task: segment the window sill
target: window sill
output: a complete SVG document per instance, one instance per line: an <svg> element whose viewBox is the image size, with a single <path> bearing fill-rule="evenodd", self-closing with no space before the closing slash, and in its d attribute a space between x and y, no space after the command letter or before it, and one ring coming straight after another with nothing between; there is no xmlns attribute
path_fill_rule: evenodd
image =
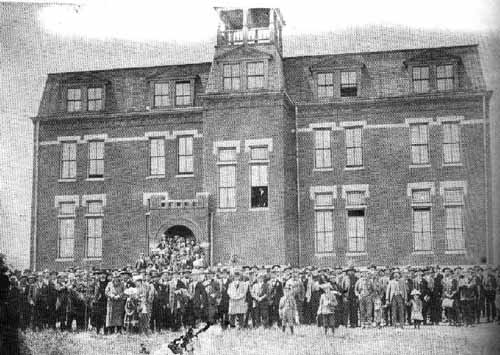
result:
<svg viewBox="0 0 500 355"><path fill-rule="evenodd" d="M333 168L315 168L314 167L313 172L332 172L333 170Z"/></svg>
<svg viewBox="0 0 500 355"><path fill-rule="evenodd" d="M433 166L430 164L413 164L409 166L410 169L425 168L430 168Z"/></svg>
<svg viewBox="0 0 500 355"><path fill-rule="evenodd" d="M165 175L152 175L148 176L145 178L146 180L155 179L160 179L165 178Z"/></svg>
<svg viewBox="0 0 500 355"><path fill-rule="evenodd" d="M466 254L466 250L445 250L445 254L450 255L464 255Z"/></svg>
<svg viewBox="0 0 500 355"><path fill-rule="evenodd" d="M345 166L344 171L354 171L363 170L366 168L363 166L358 166L354 167L346 167Z"/></svg>
<svg viewBox="0 0 500 355"><path fill-rule="evenodd" d="M56 257L55 262L72 262L75 260L72 258L57 258Z"/></svg>
<svg viewBox="0 0 500 355"><path fill-rule="evenodd" d="M410 254L413 255L434 255L434 252L431 250L424 250L422 251L414 251Z"/></svg>
<svg viewBox="0 0 500 355"><path fill-rule="evenodd" d="M88 178L84 181L91 181L89 182L98 181L103 181L106 179L103 177L101 178Z"/></svg>
<svg viewBox="0 0 500 355"><path fill-rule="evenodd" d="M226 208L228 209L221 208L217 208L216 211L218 213L232 213L237 211L237 209L235 208Z"/></svg>
<svg viewBox="0 0 500 355"><path fill-rule="evenodd" d="M73 178L71 179L58 179L59 184L60 183L71 182L75 182L77 181L75 177L73 180Z"/></svg>
<svg viewBox="0 0 500 355"><path fill-rule="evenodd" d="M269 211L269 207L259 207L257 208L249 208L249 211L252 212L256 212L263 211L261 212Z"/></svg>
<svg viewBox="0 0 500 355"><path fill-rule="evenodd" d="M315 252L314 257L318 258L335 257L336 257L336 253L332 252L326 252L324 253L316 253Z"/></svg>
<svg viewBox="0 0 500 355"><path fill-rule="evenodd" d="M82 261L102 261L102 258L100 257L90 257L82 259Z"/></svg>
<svg viewBox="0 0 500 355"><path fill-rule="evenodd" d="M447 163L442 165L444 166L442 167L461 167L464 165L461 163Z"/></svg>
<svg viewBox="0 0 500 355"><path fill-rule="evenodd" d="M194 174L178 174L174 177L179 178L190 178L194 177Z"/></svg>
<svg viewBox="0 0 500 355"><path fill-rule="evenodd" d="M366 256L369 254L366 252L347 252L345 255L348 257L355 257Z"/></svg>

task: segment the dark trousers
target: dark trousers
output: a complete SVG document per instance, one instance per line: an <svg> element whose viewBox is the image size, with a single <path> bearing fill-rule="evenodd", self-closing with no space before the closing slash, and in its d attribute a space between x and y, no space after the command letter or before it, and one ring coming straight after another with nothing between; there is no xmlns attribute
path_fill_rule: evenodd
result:
<svg viewBox="0 0 500 355"><path fill-rule="evenodd" d="M358 325L358 302L356 298L348 298L347 303L347 310L348 320L351 328L352 327L357 327ZM346 320L346 324L347 326L347 322Z"/></svg>
<svg viewBox="0 0 500 355"><path fill-rule="evenodd" d="M233 327L237 326L236 325L236 320L238 323L238 327L240 328L244 327L244 321L245 315L243 314L233 314L229 315L230 326ZM248 312L247 313L248 315Z"/></svg>
<svg viewBox="0 0 500 355"><path fill-rule="evenodd" d="M279 304L273 303L273 304L269 306L269 325L278 324L279 327L281 327L281 320L279 317Z"/></svg>
<svg viewBox="0 0 500 355"><path fill-rule="evenodd" d="M483 314L484 316L485 310L485 299L484 295L479 296L481 297L477 297L474 303L475 322L480 323L481 314Z"/></svg>
<svg viewBox="0 0 500 355"><path fill-rule="evenodd" d="M228 311L227 307L223 307L219 306L218 311L218 316L222 328L225 329L229 326L229 318Z"/></svg>
<svg viewBox="0 0 500 355"><path fill-rule="evenodd" d="M463 318L465 325L472 325L474 321L474 300L461 300L460 302Z"/></svg>
<svg viewBox="0 0 500 355"><path fill-rule="evenodd" d="M392 312L392 324L395 325L399 322L398 321L402 324L404 323L404 316L405 312L404 307L404 301L402 296L401 295L397 295L392 298L391 304Z"/></svg>
<svg viewBox="0 0 500 355"><path fill-rule="evenodd" d="M495 297L495 291L486 293L485 298L485 314L488 321L497 319L496 318L496 314Z"/></svg>

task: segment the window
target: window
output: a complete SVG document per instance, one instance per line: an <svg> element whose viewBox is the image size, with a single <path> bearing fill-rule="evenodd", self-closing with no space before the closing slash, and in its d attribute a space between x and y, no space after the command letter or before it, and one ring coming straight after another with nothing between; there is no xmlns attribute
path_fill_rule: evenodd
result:
<svg viewBox="0 0 500 355"><path fill-rule="evenodd" d="M356 72L352 71L347 71L345 72L341 72L340 95L342 97L352 97L357 96L357 79Z"/></svg>
<svg viewBox="0 0 500 355"><path fill-rule="evenodd" d="M330 130L326 129L319 129L314 131L315 137L315 168L321 169L324 168L330 168L332 167L330 134Z"/></svg>
<svg viewBox="0 0 500 355"><path fill-rule="evenodd" d="M72 258L74 254L74 235L75 213L75 208L76 206L74 202L63 202L59 204L59 209L58 222L59 226L58 245L58 258Z"/></svg>
<svg viewBox="0 0 500 355"><path fill-rule="evenodd" d="M459 124L455 122L444 122L443 125L443 160L444 164L460 163L461 158L460 155L460 139Z"/></svg>
<svg viewBox="0 0 500 355"><path fill-rule="evenodd" d="M347 221L348 251L356 253L359 252L366 252L365 218L366 192L364 191L347 191L346 194Z"/></svg>
<svg viewBox="0 0 500 355"><path fill-rule="evenodd" d="M429 163L428 148L428 128L427 124L413 124L410 126L411 132L411 154L412 164L418 165L427 164Z"/></svg>
<svg viewBox="0 0 500 355"><path fill-rule="evenodd" d="M103 92L102 88L88 88L87 93L87 107L88 111L98 111L102 110L103 106Z"/></svg>
<svg viewBox="0 0 500 355"><path fill-rule="evenodd" d="M61 179L72 179L76 178L76 146L77 148L76 142L62 142L62 151L61 174Z"/></svg>
<svg viewBox="0 0 500 355"><path fill-rule="evenodd" d="M240 65L238 64L224 64L223 67L223 84L224 90L239 90L240 88Z"/></svg>
<svg viewBox="0 0 500 355"><path fill-rule="evenodd" d="M413 88L414 92L420 93L424 93L429 91L429 67L427 66L423 66L421 67L413 67Z"/></svg>
<svg viewBox="0 0 500 355"><path fill-rule="evenodd" d="M178 138L178 170L179 174L193 174L193 136L184 136Z"/></svg>
<svg viewBox="0 0 500 355"><path fill-rule="evenodd" d="M248 89L256 89L263 88L264 86L264 63L262 62L254 62L252 63L247 63L247 85Z"/></svg>
<svg viewBox="0 0 500 355"><path fill-rule="evenodd" d="M363 165L362 146L362 127L354 127L350 128L346 128L346 167L358 167Z"/></svg>
<svg viewBox="0 0 500 355"><path fill-rule="evenodd" d="M89 141L89 167L88 178L102 178L104 175L104 141Z"/></svg>
<svg viewBox="0 0 500 355"><path fill-rule="evenodd" d="M429 189L416 189L412 191L412 230L414 245L414 251L430 251L432 248L431 223L431 195Z"/></svg>
<svg viewBox="0 0 500 355"><path fill-rule="evenodd" d="M170 106L170 98L169 87L169 83L158 83L154 84L154 107L161 107Z"/></svg>
<svg viewBox="0 0 500 355"><path fill-rule="evenodd" d="M451 90L454 88L454 84L453 65L438 65L436 74L437 80L437 89L440 91L446 91Z"/></svg>
<svg viewBox="0 0 500 355"><path fill-rule="evenodd" d="M315 193L315 231L316 253L324 253L333 252L334 247L333 242L333 193Z"/></svg>
<svg viewBox="0 0 500 355"><path fill-rule="evenodd" d="M318 98L332 97L334 96L333 85L333 73L319 73L318 76Z"/></svg>
<svg viewBox="0 0 500 355"><path fill-rule="evenodd" d="M268 164L262 162L268 160L268 146L263 147L251 147L251 163L250 167L251 171L251 208L263 208L268 207Z"/></svg>
<svg viewBox="0 0 500 355"><path fill-rule="evenodd" d="M191 103L191 86L190 82L177 82L176 85L176 100L175 102L176 106L183 106L190 105Z"/></svg>
<svg viewBox="0 0 500 355"><path fill-rule="evenodd" d="M68 89L67 92L67 111L70 112L76 112L81 110L81 89L77 88L72 88L74 89Z"/></svg>
<svg viewBox="0 0 500 355"><path fill-rule="evenodd" d="M102 208L102 201L87 201L87 213L86 217L87 223L87 238L86 251L87 257L92 258L100 258L102 255L102 223L103 219L102 214L103 213Z"/></svg>
<svg viewBox="0 0 500 355"><path fill-rule="evenodd" d="M161 176L165 175L165 143L164 138L151 138L150 141L150 176Z"/></svg>
<svg viewBox="0 0 500 355"><path fill-rule="evenodd" d="M219 209L232 209L236 208L236 198L235 194L236 190L236 148L220 148L218 152L219 156Z"/></svg>
<svg viewBox="0 0 500 355"><path fill-rule="evenodd" d="M465 248L463 220L463 209L464 201L462 188L457 188L453 189L444 189L444 200L446 220L446 232L445 230L447 245L447 250L464 250Z"/></svg>

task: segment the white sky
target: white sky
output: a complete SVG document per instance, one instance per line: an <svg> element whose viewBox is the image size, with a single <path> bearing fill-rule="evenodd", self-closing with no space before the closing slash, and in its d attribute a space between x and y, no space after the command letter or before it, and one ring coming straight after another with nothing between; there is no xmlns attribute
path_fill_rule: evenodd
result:
<svg viewBox="0 0 500 355"><path fill-rule="evenodd" d="M315 0L303 1L250 1L236 0L232 1L192 0L175 1L163 0L142 0L138 1L110 0L81 0L67 1L63 0L57 3L77 3L77 6L63 6L55 5L41 9L40 20L47 31L64 36L73 36L97 39L159 40L164 41L202 41L214 36L215 32L206 30L216 28L217 19L213 6L280 7L285 20L289 25L285 27L286 34L324 32L361 25L371 24L402 25L424 29L448 29L454 31L473 31L496 30L500 28L498 22L500 5L498 0L343 0L319 1Z"/></svg>

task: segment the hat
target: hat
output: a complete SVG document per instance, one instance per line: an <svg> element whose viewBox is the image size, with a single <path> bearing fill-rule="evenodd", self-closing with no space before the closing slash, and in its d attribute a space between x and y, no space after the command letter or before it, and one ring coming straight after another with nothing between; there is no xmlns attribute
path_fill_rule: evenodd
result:
<svg viewBox="0 0 500 355"><path fill-rule="evenodd" d="M53 270L49 272L49 275L57 275L58 273L54 270ZM44 273L46 272L45 270Z"/></svg>
<svg viewBox="0 0 500 355"><path fill-rule="evenodd" d="M412 296L415 295L419 295L421 294L419 290L415 289L412 290L410 295Z"/></svg>

